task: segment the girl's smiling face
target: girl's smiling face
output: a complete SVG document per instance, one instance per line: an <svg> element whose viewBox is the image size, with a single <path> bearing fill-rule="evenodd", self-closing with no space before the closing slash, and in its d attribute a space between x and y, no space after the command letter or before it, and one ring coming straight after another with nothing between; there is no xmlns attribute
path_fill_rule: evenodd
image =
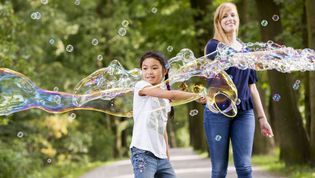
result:
<svg viewBox="0 0 315 178"><path fill-rule="evenodd" d="M153 85L156 85L161 83L165 76L166 72L165 68L163 68L159 60L155 59L156 58L149 57L144 60L141 67L142 73L142 75L143 79Z"/></svg>

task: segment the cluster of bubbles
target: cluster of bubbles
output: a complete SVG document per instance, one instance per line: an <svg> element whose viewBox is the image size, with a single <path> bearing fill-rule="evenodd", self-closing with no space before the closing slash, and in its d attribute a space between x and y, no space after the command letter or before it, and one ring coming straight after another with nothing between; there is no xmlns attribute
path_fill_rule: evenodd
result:
<svg viewBox="0 0 315 178"><path fill-rule="evenodd" d="M272 20L276 22L277 20L278 22L280 18L279 15L274 14L272 17ZM266 27L268 25L268 21L264 19L261 21L261 25L264 27Z"/></svg>
<svg viewBox="0 0 315 178"><path fill-rule="evenodd" d="M284 73L295 71L315 71L315 52L310 49L297 50L292 48L279 45L269 41L266 43L245 43L242 54L223 44L219 43L216 51L210 54L196 58L191 50L187 49L183 49L174 57L169 60L166 67L169 69L169 79L160 84L152 87L164 87L167 82L173 89L197 93L196 97L172 102L173 106L180 105L197 99L203 96L207 98L207 106L212 112L221 113L229 117L234 117L237 113L237 106L241 101L238 97L237 90L229 75L223 71L231 67L236 67L240 69L269 70L277 70ZM141 80L141 70L137 68L130 70L125 70L117 60L113 60L108 67L100 69L80 81L76 86L73 93L67 93L61 92L56 88L52 91L45 90L37 87L32 81L22 74L8 69L0 68L0 115L7 115L16 112L26 110L32 108L39 108L49 112L58 113L81 109L86 110L95 110L122 117L132 117L133 90L136 83ZM281 98L279 94L273 94L273 100L278 102ZM163 109L168 106L159 106L159 108L153 108L153 110ZM297 79L295 89L301 83ZM207 87L203 84L206 79ZM198 112L192 112L192 114L198 114ZM75 115L70 117L75 119Z"/></svg>
<svg viewBox="0 0 315 178"><path fill-rule="evenodd" d="M126 35L127 33L127 29L129 25L129 21L127 20L123 20L121 23L122 27L119 28L117 34L118 32L118 35L122 37Z"/></svg>
<svg viewBox="0 0 315 178"><path fill-rule="evenodd" d="M36 20L40 20L41 18L41 13L37 11L36 12L32 12L31 15L31 19Z"/></svg>

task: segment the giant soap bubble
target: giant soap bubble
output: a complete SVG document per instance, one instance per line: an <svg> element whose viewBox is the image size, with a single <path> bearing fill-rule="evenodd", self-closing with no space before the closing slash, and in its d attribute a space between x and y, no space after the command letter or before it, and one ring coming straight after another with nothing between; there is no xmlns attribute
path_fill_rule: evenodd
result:
<svg viewBox="0 0 315 178"><path fill-rule="evenodd" d="M237 113L237 109L236 105L239 101L236 88L232 80L224 71L230 67L236 67L240 69L269 70L275 70L285 73L295 71L315 71L315 52L311 49L305 49L301 50L279 45L270 41L266 43L245 43L241 53L221 43L218 44L217 50L210 54L196 58L191 50L187 49L183 49L174 57L168 61L169 79L154 87L165 87L165 83L169 83L172 89L176 89L193 92L199 94L198 96L184 100L171 102L173 106L183 104L197 99L202 96L206 97L207 101L207 106L212 112L221 113L229 117L234 117ZM132 112L133 90L135 85L141 78L141 70L136 68L131 70L125 70L118 61L114 60L109 66L98 70L80 81L75 88L73 93L68 93L44 90L38 87L29 79L24 75L10 69L0 68L0 115L8 115L16 112L34 108L39 108L48 112L57 113L66 112L72 110L94 110L121 117L132 117ZM207 80L210 85L205 87L203 80ZM162 106L153 110L162 109L167 106ZM208 58L215 56L214 61Z"/></svg>

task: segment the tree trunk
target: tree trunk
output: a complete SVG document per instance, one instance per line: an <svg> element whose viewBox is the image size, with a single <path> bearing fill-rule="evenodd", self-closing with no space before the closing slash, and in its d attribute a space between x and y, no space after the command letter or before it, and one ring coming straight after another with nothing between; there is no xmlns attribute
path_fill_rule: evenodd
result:
<svg viewBox="0 0 315 178"><path fill-rule="evenodd" d="M311 118L309 123L310 135L310 143L311 157L311 161L312 165L315 165L315 82L314 84L315 78L315 72L310 72L309 78L309 82L310 102L310 108ZM307 20L308 38L309 47L314 49L315 47L315 0L306 0L305 3Z"/></svg>
<svg viewBox="0 0 315 178"><path fill-rule="evenodd" d="M309 139L310 135L310 126L311 122L310 103L310 89L309 72L305 72L303 78L304 76L303 84L304 82L304 96L305 114L306 126L305 126L308 137ZM305 3L304 5L302 21L302 24L304 24L302 28L302 42L303 48L307 48L309 46L308 41L307 23L306 8Z"/></svg>
<svg viewBox="0 0 315 178"><path fill-rule="evenodd" d="M237 1L239 2L235 5L237 5L240 21L240 26L241 26L247 23L249 20L248 5L249 5L248 0L240 0L242 1Z"/></svg>
<svg viewBox="0 0 315 178"><path fill-rule="evenodd" d="M209 33L212 33L211 25L210 25L205 21L204 17L206 17L206 14L209 13L207 8L212 2L212 0L190 0L191 8L196 12L194 16L194 23L196 34L196 43L199 50L195 52L195 56L199 56L203 55L203 47L209 39ZM197 115L192 119L189 119L189 121L190 143L195 150L203 150L203 151L207 150L207 145L203 124L203 106L195 102L193 102L188 104L189 109L188 110L188 114L189 118L190 118L189 113L192 109L197 109L200 113Z"/></svg>
<svg viewBox="0 0 315 178"><path fill-rule="evenodd" d="M281 98L279 102L273 102L276 120L275 121L276 129L278 130L279 134L280 154L285 163L288 164L304 163L308 160L309 152L309 145L305 131L303 127L302 120L301 116L297 107L297 102L294 96L294 92L291 86L292 80L290 74L285 74L274 71L269 71L268 74L269 79L271 88L271 93L272 95L276 93L280 94ZM271 0L256 0L257 9L260 17L259 22L262 20L269 20L275 14L279 15L280 11L278 6ZM264 41L271 40L275 40L277 36L282 33L281 19L278 21L269 21L267 27L261 27L261 31L262 37Z"/></svg>

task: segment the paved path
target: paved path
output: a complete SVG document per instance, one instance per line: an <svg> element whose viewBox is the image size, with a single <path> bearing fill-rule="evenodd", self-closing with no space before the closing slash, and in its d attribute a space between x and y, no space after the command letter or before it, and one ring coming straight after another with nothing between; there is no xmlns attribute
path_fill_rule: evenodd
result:
<svg viewBox="0 0 315 178"><path fill-rule="evenodd" d="M210 178L210 160L206 158L203 158L193 152L192 149L186 148L181 148L177 149L171 149L171 161L176 173L178 178ZM129 160L121 160L123 161L118 161L110 165L100 167L93 170L80 177L81 178L133 178L132 170L132 166ZM254 166L253 169L253 177L256 178L281 178L266 171ZM234 166L228 166L228 173L227 178L237 178L236 172Z"/></svg>

